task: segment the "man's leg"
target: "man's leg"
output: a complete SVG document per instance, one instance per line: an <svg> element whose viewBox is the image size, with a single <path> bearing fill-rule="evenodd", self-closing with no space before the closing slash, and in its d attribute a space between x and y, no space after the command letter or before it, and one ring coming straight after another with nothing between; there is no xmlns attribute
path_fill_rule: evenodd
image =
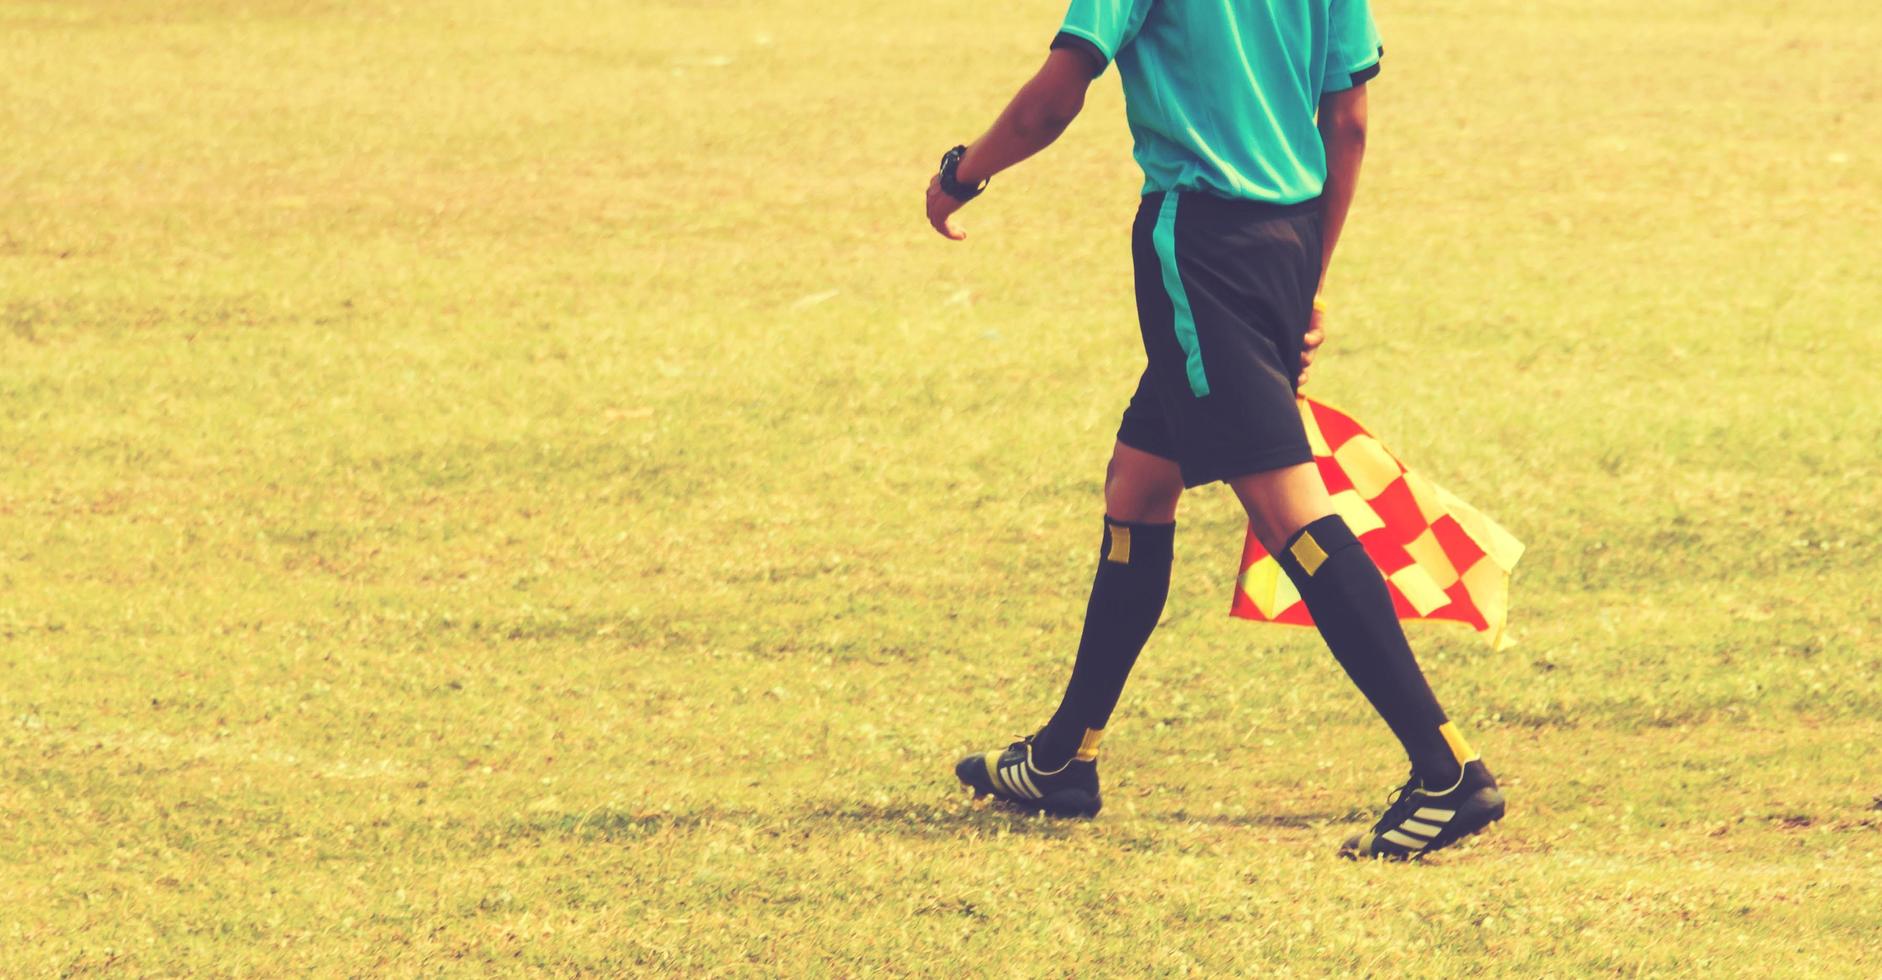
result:
<svg viewBox="0 0 1882 980"><path fill-rule="evenodd" d="M1135 661L1161 615L1170 582L1175 512L1184 486L1177 463L1119 442L1105 474L1106 515L1103 541L1072 674L1058 709L1033 742L1033 762L1044 770L1057 769L1076 756L1091 757Z"/></svg>
<svg viewBox="0 0 1882 980"><path fill-rule="evenodd" d="M1400 740L1411 759L1415 775L1424 786L1441 789L1457 782L1463 765L1475 756L1450 724L1419 667L1402 630L1381 573L1335 510L1315 465L1309 463L1229 480L1248 514L1256 536L1292 579L1336 659Z"/></svg>

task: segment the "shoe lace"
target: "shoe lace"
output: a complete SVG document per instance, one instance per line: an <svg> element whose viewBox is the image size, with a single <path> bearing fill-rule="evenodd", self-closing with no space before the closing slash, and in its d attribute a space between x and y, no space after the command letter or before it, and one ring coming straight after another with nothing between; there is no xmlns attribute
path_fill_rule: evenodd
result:
<svg viewBox="0 0 1882 980"><path fill-rule="evenodd" d="M1387 808L1380 820L1380 824L1395 823L1394 817L1417 802L1411 796L1413 791L1423 786L1414 769L1406 782L1392 790L1387 796Z"/></svg>
<svg viewBox="0 0 1882 980"><path fill-rule="evenodd" d="M1032 746L1036 743L1037 733L1029 734L1015 734L1015 746L1025 746L1028 765L1031 772L1037 777L1049 777L1057 775L1063 772L1072 760L1069 759L1057 769L1048 770L1039 767L1032 755Z"/></svg>

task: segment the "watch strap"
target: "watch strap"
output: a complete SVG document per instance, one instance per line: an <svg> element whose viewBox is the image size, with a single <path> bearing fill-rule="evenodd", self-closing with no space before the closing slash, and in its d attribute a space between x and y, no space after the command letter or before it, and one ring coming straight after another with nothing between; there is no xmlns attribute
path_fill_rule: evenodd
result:
<svg viewBox="0 0 1882 980"><path fill-rule="evenodd" d="M983 180L976 185L970 185L959 182L957 176L958 167L966 151L965 145L958 145L947 152L942 159L939 171L939 179L940 189L949 196L964 203L980 195L991 181Z"/></svg>

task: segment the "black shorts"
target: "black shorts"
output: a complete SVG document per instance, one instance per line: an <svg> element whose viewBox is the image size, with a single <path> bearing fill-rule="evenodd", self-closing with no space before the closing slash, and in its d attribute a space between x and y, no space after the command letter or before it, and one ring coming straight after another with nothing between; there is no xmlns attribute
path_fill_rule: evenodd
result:
<svg viewBox="0 0 1882 980"><path fill-rule="evenodd" d="M1295 400L1303 336L1309 325L1321 267L1320 201L1279 205L1186 192L1144 196L1133 229L1133 257L1139 318L1148 364L1122 418L1117 438L1125 445L1177 462L1187 487L1309 462L1312 456Z"/></svg>

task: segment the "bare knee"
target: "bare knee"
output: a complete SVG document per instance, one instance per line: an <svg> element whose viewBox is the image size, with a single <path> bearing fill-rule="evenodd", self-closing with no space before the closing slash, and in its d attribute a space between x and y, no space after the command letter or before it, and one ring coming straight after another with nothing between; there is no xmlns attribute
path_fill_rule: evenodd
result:
<svg viewBox="0 0 1882 980"><path fill-rule="evenodd" d="M1256 538L1271 553L1277 553L1303 526L1335 512L1316 467L1312 463L1256 474L1228 481L1243 505Z"/></svg>
<svg viewBox="0 0 1882 980"><path fill-rule="evenodd" d="M1174 462L1118 443L1106 470L1105 491L1106 512L1112 519L1137 523L1172 523L1183 489L1180 471Z"/></svg>
<svg viewBox="0 0 1882 980"><path fill-rule="evenodd" d="M1247 507L1244 500L1250 531L1268 553L1275 554L1285 547L1296 528L1288 527L1286 522L1264 508Z"/></svg>
<svg viewBox="0 0 1882 980"><path fill-rule="evenodd" d="M1279 531L1259 515L1250 512L1249 517L1249 529L1256 539L1269 554L1276 554L1286 545L1289 533Z"/></svg>

